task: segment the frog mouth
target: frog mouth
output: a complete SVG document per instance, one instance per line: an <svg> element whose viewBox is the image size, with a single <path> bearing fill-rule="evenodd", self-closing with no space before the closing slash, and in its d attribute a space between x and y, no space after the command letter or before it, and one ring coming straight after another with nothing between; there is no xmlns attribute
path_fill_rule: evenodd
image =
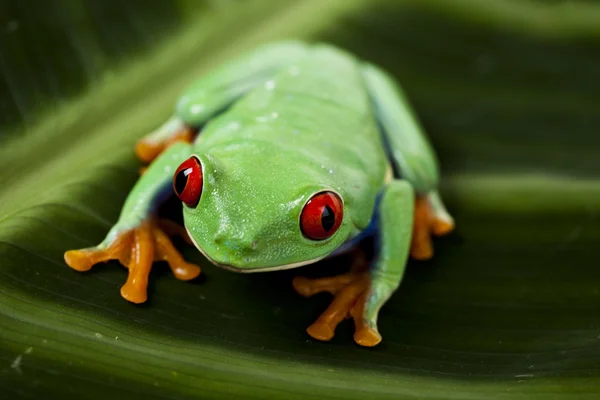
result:
<svg viewBox="0 0 600 400"><path fill-rule="evenodd" d="M266 272L288 270L297 268L317 262L327 257L328 254L311 259L303 261L292 263L273 266L252 268L245 268L219 262L210 257L198 244L192 236L186 226L186 230L190 239L194 245L203 256L214 265L220 268L234 272L247 274L251 273Z"/></svg>

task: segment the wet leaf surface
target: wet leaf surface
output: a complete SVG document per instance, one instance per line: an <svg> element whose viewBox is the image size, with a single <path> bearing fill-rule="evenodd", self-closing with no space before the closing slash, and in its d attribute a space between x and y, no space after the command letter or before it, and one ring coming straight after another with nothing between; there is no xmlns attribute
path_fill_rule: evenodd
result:
<svg viewBox="0 0 600 400"><path fill-rule="evenodd" d="M175 36L115 72L113 79L61 106L25 130L0 139L0 381L9 398L60 397L95 398L302 398L337 399L366 398L500 399L507 398L597 398L600 391L600 269L596 258L600 234L600 142L598 138L600 89L596 66L600 65L600 28L586 22L600 11L592 2L498 2L486 12L470 1L331 2L324 9L318 1L289 2L275 10L265 2L239 5L235 12L220 14L208 25L189 23ZM132 143L167 117L179 91L198 75L219 62L263 42L289 36L333 42L391 70L402 82L441 157L444 179L442 191L458 223L457 233L436 242L436 259L423 263L411 262L401 288L382 311L379 325L385 341L373 350L354 345L350 323L343 324L330 344L313 341L303 331L330 302L326 294L306 300L294 294L289 280L299 271L240 276L211 266L193 249L179 244L187 258L203 266L203 277L192 283L180 283L160 264L152 272L149 303L137 307L118 296L127 272L116 263L108 263L82 275L69 269L62 260L63 251L98 243L117 217L121 206L138 173ZM348 265L347 257L306 268L303 273L326 276ZM201 9L200 19L215 11Z"/></svg>

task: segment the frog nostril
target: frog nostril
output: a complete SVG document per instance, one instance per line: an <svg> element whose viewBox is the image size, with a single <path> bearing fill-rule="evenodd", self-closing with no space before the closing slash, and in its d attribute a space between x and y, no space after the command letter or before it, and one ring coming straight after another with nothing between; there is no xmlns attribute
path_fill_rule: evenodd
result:
<svg viewBox="0 0 600 400"><path fill-rule="evenodd" d="M213 236L213 240L215 245L224 247L229 249L232 251L241 253L252 252L256 251L258 246L258 241L254 240L251 241L247 239L241 238L235 238L225 234L218 233Z"/></svg>
<svg viewBox="0 0 600 400"><path fill-rule="evenodd" d="M223 239L223 237L219 235L215 235L213 239L215 243L219 244L222 243Z"/></svg>

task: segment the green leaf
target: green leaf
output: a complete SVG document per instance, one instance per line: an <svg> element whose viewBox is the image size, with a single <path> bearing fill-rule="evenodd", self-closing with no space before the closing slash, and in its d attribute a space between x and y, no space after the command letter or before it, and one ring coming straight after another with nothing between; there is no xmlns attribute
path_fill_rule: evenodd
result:
<svg viewBox="0 0 600 400"><path fill-rule="evenodd" d="M412 399L597 398L600 394L600 272L597 250L600 239L600 140L598 135L600 94L600 7L592 2L439 0L401 1L372 0L204 2L119 2L99 9L96 2L58 2L51 13L16 1L3 4L6 29L0 36L3 83L3 114L0 152L0 381L7 398L153 398ZM225 60L266 41L291 37L332 42L390 70L403 84L440 155L443 171L443 194L458 223L457 233L436 242L436 259L425 263L411 262L400 289L382 311L379 324L385 342L371 350L354 345L351 324L343 324L330 344L312 341L304 331L330 302L325 295L306 300L294 294L289 281L299 271L243 276L212 267L194 250L183 246L185 257L202 265L204 278L191 284L178 281L159 264L152 273L149 304L134 306L118 296L127 272L116 263L100 265L84 275L71 270L62 261L64 251L98 243L116 220L121 206L137 176L138 165L132 151L135 140L162 122L170 113L178 94L192 79ZM328 274L349 262L348 258L307 268L307 273ZM66 25L31 23L37 19L67 21Z"/></svg>

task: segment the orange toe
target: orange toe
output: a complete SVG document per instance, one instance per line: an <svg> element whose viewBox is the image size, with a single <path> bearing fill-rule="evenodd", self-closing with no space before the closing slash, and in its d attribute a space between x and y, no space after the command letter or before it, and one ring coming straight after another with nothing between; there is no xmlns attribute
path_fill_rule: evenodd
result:
<svg viewBox="0 0 600 400"><path fill-rule="evenodd" d="M367 273L348 273L336 277L324 278L309 280L305 278L296 279L296 290L300 293L304 292L311 294L315 288L319 288L318 292L327 291L334 294L333 300L329 306L319 317L314 323L307 328L307 333L315 339L323 341L330 341L334 336L335 330L339 323L350 317L355 304L368 289L370 281ZM335 283L336 289L330 286Z"/></svg>
<svg viewBox="0 0 600 400"><path fill-rule="evenodd" d="M413 242L411 249L411 256L415 259L421 261L428 260L432 258L434 253L432 244L430 240L419 242L420 241Z"/></svg>
<svg viewBox="0 0 600 400"><path fill-rule="evenodd" d="M193 142L196 131L189 127L184 127L173 133L169 138L159 141L151 140L147 138L141 139L136 143L135 152L138 158L145 163L149 163L152 161L171 145L178 142L184 142L189 143Z"/></svg>
<svg viewBox="0 0 600 400"><path fill-rule="evenodd" d="M327 341L331 340L334 336L335 331L333 327L326 323L316 322L309 326L306 331L313 338L317 340L323 341Z"/></svg>
<svg viewBox="0 0 600 400"><path fill-rule="evenodd" d="M144 284L137 284L127 281L121 288L120 292L122 297L128 301L136 304L140 304L146 302L147 298L147 286Z"/></svg>
<svg viewBox="0 0 600 400"><path fill-rule="evenodd" d="M153 160L163 151L165 146L161 143L157 143L147 140L142 139L136 143L135 152L137 156L141 161L145 163L149 163Z"/></svg>
<svg viewBox="0 0 600 400"><path fill-rule="evenodd" d="M67 251L64 255L65 262L72 268L78 271L87 271L95 264L112 260L117 260L128 269L128 279L121 289L121 296L130 302L138 304L143 303L147 300L147 290L149 275L155 261L166 261L174 274L178 279L186 281L196 278L201 272L200 267L186 262L168 238L167 234L160 229L157 222L153 219L145 220L137 227L125 232L120 232L107 248L91 248Z"/></svg>
<svg viewBox="0 0 600 400"><path fill-rule="evenodd" d="M292 286L296 292L304 297L309 297L313 295L314 291L310 283L310 279L303 277L295 277L292 281Z"/></svg>
<svg viewBox="0 0 600 400"><path fill-rule="evenodd" d="M198 276L201 272L200 267L186 262L178 251L173 245L169 238L167 233L157 226L154 226L152 230L156 247L155 252L155 259L166 261L177 279L184 280L191 280ZM187 237L185 230L172 222L166 223L167 222L163 221L163 226L168 226L177 234L183 234Z"/></svg>
<svg viewBox="0 0 600 400"><path fill-rule="evenodd" d="M184 127L174 133L172 137L165 142L165 148L175 143L180 142L192 143L194 139L196 132L197 131L190 127Z"/></svg>
<svg viewBox="0 0 600 400"><path fill-rule="evenodd" d="M356 331L354 335L354 339L356 343L362 346L367 347L373 347L377 345L382 341L382 337L376 330L369 328L364 328Z"/></svg>
<svg viewBox="0 0 600 400"><path fill-rule="evenodd" d="M443 236L453 231L455 226L452 218L440 212L436 215L427 196L416 195L415 202L413 228L411 248L411 257L417 260L428 260L432 258L434 254L432 240L432 236Z"/></svg>
<svg viewBox="0 0 600 400"><path fill-rule="evenodd" d="M425 260L430 259L433 255L433 250L430 233L430 221L431 221L429 204L426 198L422 196L417 196L415 200L414 219L411 249L411 255L414 259L421 260Z"/></svg>
<svg viewBox="0 0 600 400"><path fill-rule="evenodd" d="M437 236L443 236L453 231L456 225L452 222L440 219L435 219L432 224L432 233Z"/></svg>
<svg viewBox="0 0 600 400"><path fill-rule="evenodd" d="M178 236L184 240L188 244L194 246L193 242L190 238L189 235L184 227L171 220L164 218L159 218L158 221L158 225L161 230L167 235L171 237Z"/></svg>
<svg viewBox="0 0 600 400"><path fill-rule="evenodd" d="M90 252L83 250L72 250L65 252L64 257L65 262L73 269L82 272L90 270L94 264L94 259L90 256Z"/></svg>
<svg viewBox="0 0 600 400"><path fill-rule="evenodd" d="M175 267L172 267L172 272L176 278L180 280L187 281L191 280L199 276L201 272L201 268L193 264L186 263L184 264L180 264Z"/></svg>

